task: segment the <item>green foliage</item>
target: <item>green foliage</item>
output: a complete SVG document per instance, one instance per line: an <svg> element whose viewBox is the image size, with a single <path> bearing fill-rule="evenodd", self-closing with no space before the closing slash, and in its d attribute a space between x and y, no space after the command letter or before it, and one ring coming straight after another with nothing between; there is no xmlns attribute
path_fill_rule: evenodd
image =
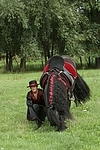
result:
<svg viewBox="0 0 100 150"><path fill-rule="evenodd" d="M1 43L0 52L3 53L11 53L13 57L16 53L20 58L28 57L32 54L35 56L40 52L42 56L44 56L45 60L53 55L58 54L62 55L63 54L71 55L71 56L75 55L79 57L85 55L95 57L100 57L100 50L99 52L100 45L100 7L99 9L100 2L95 0L84 1L84 0L79 1L75 0L76 1L56 0L33 0L26 1L24 0L0 0L0 39Z"/></svg>
<svg viewBox="0 0 100 150"><path fill-rule="evenodd" d="M82 18L80 24L82 28L81 27L81 32L84 36L83 48L85 52L85 54L86 52L89 58L89 56L93 57L97 57L100 56L99 47L100 49L100 33L99 35L100 27L100 20L99 22L100 12L98 8L99 2L99 1L94 0L96 1L91 0L86 2L87 1L82 0L84 1L79 2L79 12L81 16L82 14ZM83 20L84 18L85 20L85 21Z"/></svg>
<svg viewBox="0 0 100 150"><path fill-rule="evenodd" d="M1 32L0 36L2 45L1 46L2 50L4 50L4 52L12 52L12 54L18 54L18 52L17 52L20 48L20 44L21 36L23 28L27 28L28 27L27 25L27 21L28 21L25 14L24 9L24 4L20 1L15 0L9 1L4 0L4 1L1 0L0 7L1 5L0 14L1 14L0 17L0 24Z"/></svg>
<svg viewBox="0 0 100 150"><path fill-rule="evenodd" d="M74 119L74 120L65 122L68 128L65 131L61 132L57 132L56 133L55 128L49 126L49 122L46 118L46 122L43 125L39 130L36 130L36 126L35 122L28 122L26 119L26 94L29 90L27 87L29 81L33 79L36 79L39 83L39 79L41 75L41 72L36 72L20 74L0 74L0 100L1 98L0 105L0 113L1 111L0 120L0 149L15 150L30 150L34 149L41 150L41 149L46 150L67 150L65 149L72 150L99 150L100 148L100 143L99 145L100 137L100 119L99 121L100 115L100 88L99 90L100 84L100 71L98 70L80 70L79 72L80 74L88 84L91 90L91 97L89 101L83 105L78 107L77 108L73 102L72 101L71 111L73 115Z"/></svg>

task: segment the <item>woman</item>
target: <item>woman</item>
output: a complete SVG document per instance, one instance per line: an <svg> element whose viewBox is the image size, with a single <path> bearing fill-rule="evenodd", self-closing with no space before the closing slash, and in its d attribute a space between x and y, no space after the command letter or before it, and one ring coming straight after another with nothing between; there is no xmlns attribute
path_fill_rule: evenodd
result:
<svg viewBox="0 0 100 150"><path fill-rule="evenodd" d="M43 97L43 90L39 88L38 87L37 81L35 80L31 80L33 81L30 81L28 86L26 87L30 87L30 90L27 94L26 100L27 99L26 103L28 108L27 109L27 120L32 121L36 121L36 122L38 126L38 128L41 127L42 123L45 121L46 113L45 103Z"/></svg>

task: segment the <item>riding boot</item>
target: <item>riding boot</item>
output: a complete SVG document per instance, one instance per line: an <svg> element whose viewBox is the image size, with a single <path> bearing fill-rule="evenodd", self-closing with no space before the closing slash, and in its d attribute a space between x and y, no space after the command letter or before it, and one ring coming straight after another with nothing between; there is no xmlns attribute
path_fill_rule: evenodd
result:
<svg viewBox="0 0 100 150"><path fill-rule="evenodd" d="M42 121L38 119L36 119L37 129L39 129L42 125Z"/></svg>

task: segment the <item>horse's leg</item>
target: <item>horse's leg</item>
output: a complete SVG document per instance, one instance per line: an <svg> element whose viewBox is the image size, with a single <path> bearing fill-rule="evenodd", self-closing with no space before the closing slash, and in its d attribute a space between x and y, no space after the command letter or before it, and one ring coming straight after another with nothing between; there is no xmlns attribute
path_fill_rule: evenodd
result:
<svg viewBox="0 0 100 150"><path fill-rule="evenodd" d="M60 126L59 117L59 115L57 111L53 106L52 108L48 108L47 114L49 122L50 122L50 126L55 126L56 127Z"/></svg>
<svg viewBox="0 0 100 150"><path fill-rule="evenodd" d="M58 132L65 130L66 129L65 122L64 123L65 119L63 116L64 115L59 115L58 111L56 109L50 108L48 110L48 119L50 123L50 126L54 126L58 129L55 131L60 131Z"/></svg>

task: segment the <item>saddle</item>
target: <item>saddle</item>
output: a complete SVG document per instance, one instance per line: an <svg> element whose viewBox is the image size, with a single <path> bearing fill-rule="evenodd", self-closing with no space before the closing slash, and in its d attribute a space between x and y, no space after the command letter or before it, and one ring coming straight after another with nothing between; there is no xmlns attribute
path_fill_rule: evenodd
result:
<svg viewBox="0 0 100 150"><path fill-rule="evenodd" d="M51 70L56 70L61 76L65 81L69 80L71 87L72 87L74 83L74 79L71 74L64 66L64 59L60 56L53 56L53 57L49 59L47 64L45 68L44 69L43 74L40 79L40 84L42 88L44 88L49 75Z"/></svg>
<svg viewBox="0 0 100 150"><path fill-rule="evenodd" d="M64 59L60 56L54 56L50 58L48 62L48 63L50 67L50 71L52 69L56 69L56 68L61 71L62 70L63 72L64 68L63 70L64 63Z"/></svg>

